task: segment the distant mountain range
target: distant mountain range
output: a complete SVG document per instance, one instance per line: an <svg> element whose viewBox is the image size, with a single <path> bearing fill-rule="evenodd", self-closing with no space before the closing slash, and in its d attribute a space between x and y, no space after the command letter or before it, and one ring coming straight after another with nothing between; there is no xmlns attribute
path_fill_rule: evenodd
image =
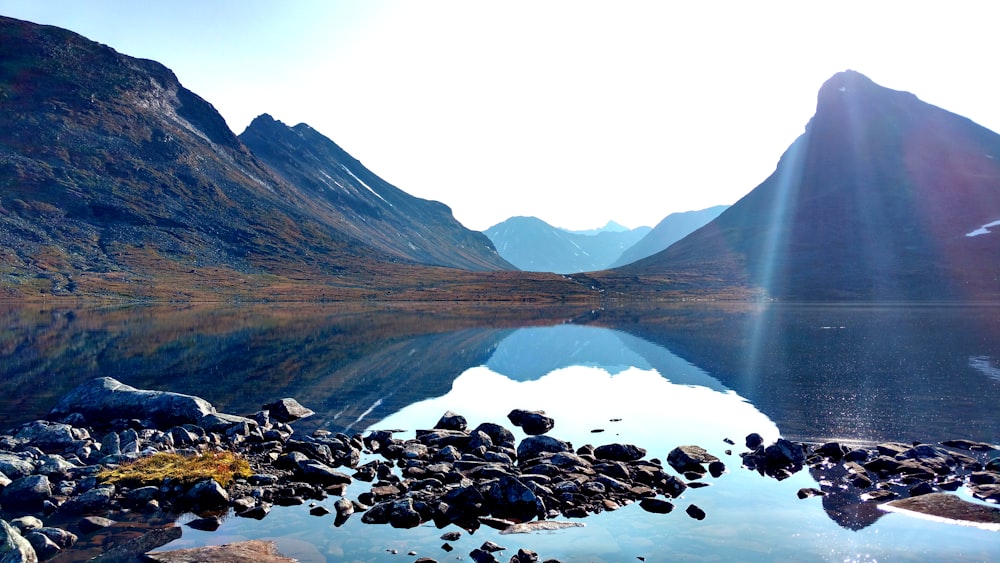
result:
<svg viewBox="0 0 1000 563"><path fill-rule="evenodd" d="M610 265L611 268L628 264L662 251L714 219L729 207L721 205L701 210L673 213L667 216L640 240L623 252L621 256Z"/></svg>
<svg viewBox="0 0 1000 563"><path fill-rule="evenodd" d="M598 229L574 231L555 227L535 217L513 217L483 231L504 259L524 271L565 273L588 272L602 270L627 264L661 251L718 216L728 206L717 206L703 210L670 214L652 229L645 227L630 229L613 221Z"/></svg>
<svg viewBox="0 0 1000 563"><path fill-rule="evenodd" d="M659 253L622 268L615 276L670 272L714 278L725 284L737 282L764 289L770 296L786 300L936 300L995 299L1000 292L1000 232L996 232L1000 219L1000 136L967 119L923 102L912 94L883 88L858 72L846 71L833 76L819 91L817 109L806 130L782 156L773 175L706 226Z"/></svg>
<svg viewBox="0 0 1000 563"><path fill-rule="evenodd" d="M583 234L554 227L536 217L513 217L484 231L503 258L521 270L539 272L572 273L606 269L628 248L641 239L650 231L650 227L641 227L633 230L601 229L594 234Z"/></svg>

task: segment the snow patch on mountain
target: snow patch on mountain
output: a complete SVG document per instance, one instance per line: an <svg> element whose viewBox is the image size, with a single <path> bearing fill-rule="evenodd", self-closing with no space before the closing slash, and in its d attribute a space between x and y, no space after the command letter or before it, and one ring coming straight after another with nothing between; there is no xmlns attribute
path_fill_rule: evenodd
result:
<svg viewBox="0 0 1000 563"><path fill-rule="evenodd" d="M380 199L381 199L386 203L392 206L387 200L356 175L349 169L345 165L340 165L340 167L363 186Z"/></svg>
<svg viewBox="0 0 1000 563"><path fill-rule="evenodd" d="M1000 219L987 224L982 225L981 227L968 233L966 233L965 237L973 237L991 233L990 228L1000 226Z"/></svg>

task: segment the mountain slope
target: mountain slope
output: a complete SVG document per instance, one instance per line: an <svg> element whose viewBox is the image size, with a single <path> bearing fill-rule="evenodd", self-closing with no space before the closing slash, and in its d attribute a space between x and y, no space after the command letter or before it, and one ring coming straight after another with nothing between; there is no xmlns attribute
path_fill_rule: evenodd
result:
<svg viewBox="0 0 1000 563"><path fill-rule="evenodd" d="M673 213L667 216L639 241L624 251L622 255L612 264L612 268L628 264L654 254L663 250L714 219L729 206L721 205L701 210Z"/></svg>
<svg viewBox="0 0 1000 563"><path fill-rule="evenodd" d="M784 154L772 176L716 219L663 252L620 269L621 275L697 272L729 282L763 287L772 297L796 300L877 299L892 300L982 299L1000 297L1000 233L973 234L1000 218L1000 136L962 117L923 102L911 94L883 88L857 72L849 71L832 76L820 90L816 112L803 133Z"/></svg>
<svg viewBox="0 0 1000 563"><path fill-rule="evenodd" d="M484 231L485 235L491 240L503 258L523 271L565 273L601 270L608 267L620 256L622 252L644 236L649 231L648 227L622 231L602 231L594 235L579 234L554 227L539 219L532 217L512 217Z"/></svg>
<svg viewBox="0 0 1000 563"><path fill-rule="evenodd" d="M369 228L359 217L371 217L371 206L360 200L335 201L317 194L315 187L277 173L242 144L212 105L183 87L171 71L159 63L129 57L66 30L0 17L0 197L0 294L19 297L41 293L107 295L186 299L205 292L254 297L262 288L285 293L332 285L355 293L363 288L413 286L448 275L440 270L420 271L422 259L434 265L484 270L510 267L497 256L484 236L457 226L444 205L414 199L381 184L359 165L347 164L342 182L359 194L376 185L399 206L395 245L374 233L390 224L385 221ZM478 287L483 280L457 273L452 277ZM342 220L330 211L341 203ZM418 215L404 222L407 211Z"/></svg>
<svg viewBox="0 0 1000 563"><path fill-rule="evenodd" d="M453 217L450 209L443 204L414 197L379 178L332 141L304 123L291 128L265 114L254 120L239 138L257 157L288 182L304 190L311 198L315 213L326 222L337 225L366 244L420 263L476 270L513 269L512 265L500 258L487 238L480 233L466 229Z"/></svg>

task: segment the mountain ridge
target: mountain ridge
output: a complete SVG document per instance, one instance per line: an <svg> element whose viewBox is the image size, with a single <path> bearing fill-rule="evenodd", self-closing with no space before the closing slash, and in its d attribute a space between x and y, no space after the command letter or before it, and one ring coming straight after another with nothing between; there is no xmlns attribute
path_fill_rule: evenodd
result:
<svg viewBox="0 0 1000 563"><path fill-rule="evenodd" d="M552 286L573 297L589 292L556 276L523 278L483 275L456 269L462 266L479 271L509 269L482 234L460 227L444 204L423 201L420 212L448 224L431 235L432 221L421 222L421 230L406 233L414 240L433 237L438 247L434 259L414 254L412 241L400 236L394 246L364 230L364 222L336 223L327 204L305 187L293 184L245 147L210 103L183 87L172 70L154 61L133 58L60 28L0 17L0 103L0 297L24 299L52 295L156 299L290 299L401 298L439 283L461 299L477 298L492 283L508 289L496 298L527 298L538 283L551 298ZM360 192L377 178L358 166L350 180Z"/></svg>
<svg viewBox="0 0 1000 563"><path fill-rule="evenodd" d="M725 282L761 287L771 297L787 300L945 300L994 299L1000 296L1000 266L987 257L1000 256L1000 239L993 236L965 237L967 233L1000 218L1000 136L961 116L920 101L914 94L887 89L854 71L845 71L830 78L819 91L816 112L802 133L783 154L773 174L709 224L660 253L621 268L617 275L671 272L700 272Z"/></svg>

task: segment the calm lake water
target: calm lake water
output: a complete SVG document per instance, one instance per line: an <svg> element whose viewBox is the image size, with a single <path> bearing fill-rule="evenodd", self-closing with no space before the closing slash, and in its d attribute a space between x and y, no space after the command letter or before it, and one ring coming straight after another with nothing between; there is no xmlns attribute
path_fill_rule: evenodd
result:
<svg viewBox="0 0 1000 563"><path fill-rule="evenodd" d="M796 490L818 484L807 470L779 483L739 467L744 435L756 431L767 439L934 442L955 437L1000 443L1000 307L824 306L697 304L646 310L577 311L392 307L387 309L315 305L142 307L91 309L0 307L0 429L42 416L66 391L87 378L106 374L138 387L170 390L203 396L225 412L251 413L275 398L293 396L318 414L294 425L300 433L322 428L351 433L383 428L402 429L401 438L433 425L447 409L464 415L472 426L485 421L503 422L512 408L543 409L557 421L551 434L575 445L632 442L662 460L675 445L699 444L722 459L730 470L707 487L688 490L670 515L649 514L635 505L584 519L585 527L530 535L502 535L486 527L453 543L455 552L442 551L441 531L430 524L409 530L362 524L358 514L336 529L331 516L311 517L307 507L276 507L262 522L230 517L217 532L200 532L182 525L183 535L167 548L227 543L248 538L275 538L283 552L302 561L411 561L422 555L446 562L461 559L488 539L508 548L505 561L521 546L563 561L758 561L983 561L1000 559L1000 533L886 513L835 496L798 500ZM682 510L691 502L706 510L706 520L692 520ZM347 492L352 499L368 485L359 482ZM320 502L332 510L333 498Z"/></svg>

